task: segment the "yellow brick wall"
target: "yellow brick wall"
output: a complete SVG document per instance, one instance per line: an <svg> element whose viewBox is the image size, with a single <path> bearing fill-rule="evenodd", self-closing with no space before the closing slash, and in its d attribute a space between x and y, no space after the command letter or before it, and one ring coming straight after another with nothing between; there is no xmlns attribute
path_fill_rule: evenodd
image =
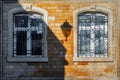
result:
<svg viewBox="0 0 120 80"><path fill-rule="evenodd" d="M107 0L100 1L96 2L97 0L94 3L94 0L93 0L86 2L70 1L68 0L68 2L64 0L63 1L59 1L55 0L52 2L52 0L51 1L51 2L44 1L40 2L30 2L31 5L42 8L48 11L48 24L49 28L53 33L59 41L64 47L66 51L65 55L65 59L67 63L68 64L64 65L64 76L82 76L97 77L112 76L116 76L117 69L116 64L117 64L115 58L113 62L81 62L73 62L73 44L73 29L72 31L68 38L68 41L65 41L65 37L62 33L62 31L60 27L63 23L67 20L72 27L74 27L73 24L73 11L79 8L85 7L87 6L96 5L108 8L113 11L113 19L114 23L113 30L113 41L114 49L113 49L116 53L115 53L117 56L118 52L118 47L119 46L115 45L119 43L115 40L117 39L118 41L118 38L117 38L119 30L117 26L117 18L116 20L117 13L116 4L111 2ZM48 42L48 45L53 45L50 43ZM51 19L52 18L54 19Z"/></svg>

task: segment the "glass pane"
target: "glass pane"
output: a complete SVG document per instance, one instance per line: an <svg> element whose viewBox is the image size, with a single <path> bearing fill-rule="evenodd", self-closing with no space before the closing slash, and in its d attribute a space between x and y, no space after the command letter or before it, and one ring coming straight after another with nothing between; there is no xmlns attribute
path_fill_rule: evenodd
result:
<svg viewBox="0 0 120 80"><path fill-rule="evenodd" d="M41 19L31 19L31 26L39 26L40 20Z"/></svg>
<svg viewBox="0 0 120 80"><path fill-rule="evenodd" d="M87 26L85 27L90 26L91 26L91 15L89 14L81 14L83 15L79 15L79 24L80 22L79 26L83 27L81 26Z"/></svg>
<svg viewBox="0 0 120 80"><path fill-rule="evenodd" d="M90 53L90 31L88 30L80 30L79 40L80 39L79 41L80 45L79 44L80 48L80 54L86 54Z"/></svg>
<svg viewBox="0 0 120 80"><path fill-rule="evenodd" d="M17 35L16 33L17 37L16 47L16 51L17 53L15 54L20 55L26 55L27 54L26 45L27 32L25 31L17 31Z"/></svg>
<svg viewBox="0 0 120 80"><path fill-rule="evenodd" d="M95 30L95 54L103 54L104 52L104 35L103 32L104 34L103 30Z"/></svg>
<svg viewBox="0 0 120 80"><path fill-rule="evenodd" d="M37 31L32 31L31 35L32 37L32 55L42 55L42 45L43 47L42 42L42 34L37 34Z"/></svg>
<svg viewBox="0 0 120 80"><path fill-rule="evenodd" d="M28 16L15 16L15 27L28 27Z"/></svg>
<svg viewBox="0 0 120 80"><path fill-rule="evenodd" d="M105 18L105 16L95 16L95 25L104 25L106 21Z"/></svg>

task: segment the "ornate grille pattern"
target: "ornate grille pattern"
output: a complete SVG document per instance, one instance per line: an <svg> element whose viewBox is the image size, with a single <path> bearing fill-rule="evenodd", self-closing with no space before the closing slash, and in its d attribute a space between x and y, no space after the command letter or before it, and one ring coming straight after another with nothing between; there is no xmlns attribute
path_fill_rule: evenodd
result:
<svg viewBox="0 0 120 80"><path fill-rule="evenodd" d="M23 56L27 57L25 56L30 57L28 56L32 57L41 56L43 51L42 52L43 48L43 24L42 17L40 15L36 14L16 14L14 17L14 30L13 39L14 37L13 46L14 44L13 53L14 53L13 56L18 56L16 57L20 56L23 57Z"/></svg>
<svg viewBox="0 0 120 80"><path fill-rule="evenodd" d="M107 48L108 40L107 42L108 36L108 28L107 30L108 20L107 22L108 18L107 15L100 13L90 12L88 13L83 13L79 15L78 16L78 57L107 57L107 52L108 52Z"/></svg>

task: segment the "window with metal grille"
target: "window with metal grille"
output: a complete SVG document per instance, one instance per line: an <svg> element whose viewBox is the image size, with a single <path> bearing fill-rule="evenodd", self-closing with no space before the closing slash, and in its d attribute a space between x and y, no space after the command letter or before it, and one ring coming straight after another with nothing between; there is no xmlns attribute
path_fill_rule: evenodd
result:
<svg viewBox="0 0 120 80"><path fill-rule="evenodd" d="M108 19L107 15L101 13L95 12L89 12L85 13L82 13L78 15L78 28L77 26L78 33L77 47L78 46L77 52L78 50L77 55L79 57L107 57L108 49L107 50L108 46L107 47L108 43L108 28L107 30L108 23Z"/></svg>
<svg viewBox="0 0 120 80"><path fill-rule="evenodd" d="M43 39L44 41L44 32L43 34L44 30L42 16L38 14L18 14L14 15L14 26L13 39L14 37L13 42L13 47L14 45L13 52L13 56L16 57L34 57L43 56L43 51L44 53L43 49L44 43Z"/></svg>

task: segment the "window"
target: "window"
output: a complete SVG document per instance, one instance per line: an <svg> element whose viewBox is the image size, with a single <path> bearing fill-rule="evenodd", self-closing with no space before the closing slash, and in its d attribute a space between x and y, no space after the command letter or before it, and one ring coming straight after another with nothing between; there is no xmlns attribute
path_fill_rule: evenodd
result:
<svg viewBox="0 0 120 80"><path fill-rule="evenodd" d="M102 7L96 6L89 6L91 7L86 7L78 9L73 12L73 24L74 28L73 26L74 32L74 50L73 61L113 61L112 43L112 24L113 26L112 12L108 9Z"/></svg>
<svg viewBox="0 0 120 80"><path fill-rule="evenodd" d="M44 10L36 7L32 7L31 10L31 12L24 11L23 10L21 7L17 7L19 8L15 8L9 11L8 13L9 19L8 17L9 34L9 44L8 57L8 61L25 61L29 62L27 61L33 62L31 61L38 62L44 62L48 61L47 52L47 38L46 40L47 32L47 12ZM23 7L25 10L24 6Z"/></svg>
<svg viewBox="0 0 120 80"><path fill-rule="evenodd" d="M101 13L95 12L90 12L86 13L82 13L78 15L78 43L77 41L78 45L78 57L107 57L107 36L108 38L107 34L108 36L107 29L107 15Z"/></svg>

